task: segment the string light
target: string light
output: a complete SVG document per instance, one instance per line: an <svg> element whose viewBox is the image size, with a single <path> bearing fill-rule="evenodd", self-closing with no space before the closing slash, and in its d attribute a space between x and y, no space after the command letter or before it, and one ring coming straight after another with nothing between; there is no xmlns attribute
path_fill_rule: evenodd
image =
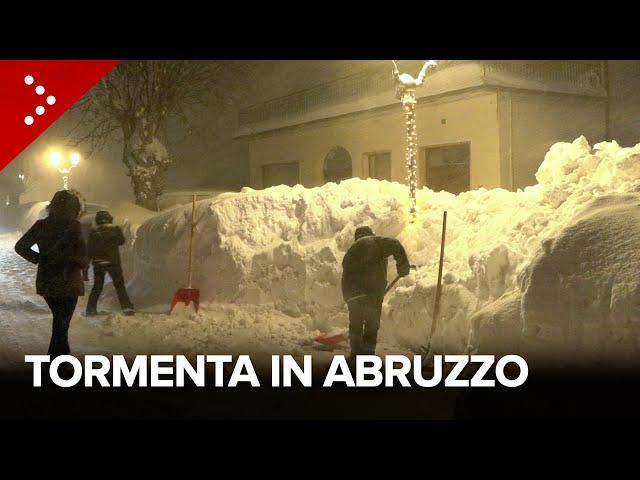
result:
<svg viewBox="0 0 640 480"><path fill-rule="evenodd" d="M409 186L410 208L409 212L411 222L415 221L416 212L417 172L417 145L416 122L415 110L416 98L416 90L408 88L403 91L401 99L405 111L406 123L406 135L407 141L406 154L407 180Z"/></svg>
<svg viewBox="0 0 640 480"><path fill-rule="evenodd" d="M416 212L417 172L417 156L418 156L415 107L416 103L416 89L422 85L426 73L429 68L436 65L436 61L430 60L424 64L417 78L415 78L408 74L399 72L397 64L393 61L394 68L393 73L396 83L396 93L402 103L405 114L406 138L407 138L406 151L407 182L409 186L410 206L410 223L415 222Z"/></svg>

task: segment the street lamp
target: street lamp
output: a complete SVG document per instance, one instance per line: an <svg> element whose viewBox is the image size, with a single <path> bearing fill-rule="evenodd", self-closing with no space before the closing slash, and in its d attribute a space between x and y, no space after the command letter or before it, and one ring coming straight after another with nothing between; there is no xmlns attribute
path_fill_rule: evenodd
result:
<svg viewBox="0 0 640 480"><path fill-rule="evenodd" d="M436 66L437 62L433 60L425 62L419 74L416 78L407 73L400 73L396 62L392 60L393 66L392 72L396 86L396 96L402 103L405 115L406 141L406 160L410 200L410 208L411 222L415 221L416 211L417 169L418 142L417 144L416 121L415 106L417 101L416 96L416 92L417 88L421 87L428 69Z"/></svg>
<svg viewBox="0 0 640 480"><path fill-rule="evenodd" d="M63 152L56 150L49 153L49 161L53 167L57 169L62 176L63 180L63 188L68 191L68 181L71 170L79 165L81 158L80 154L77 152Z"/></svg>

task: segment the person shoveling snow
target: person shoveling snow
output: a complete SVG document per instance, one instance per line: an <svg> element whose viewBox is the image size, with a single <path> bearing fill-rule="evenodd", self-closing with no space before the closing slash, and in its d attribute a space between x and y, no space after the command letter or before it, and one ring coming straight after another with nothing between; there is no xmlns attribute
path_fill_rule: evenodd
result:
<svg viewBox="0 0 640 480"><path fill-rule="evenodd" d="M318 350L333 351L343 346L348 340L348 329L338 329L338 331L333 331L313 338L313 342L314 348ZM402 277L401 275L397 275L395 279L388 284L384 292L383 297L391 290ZM418 267L411 264L410 269L415 269Z"/></svg>
<svg viewBox="0 0 640 480"><path fill-rule="evenodd" d="M392 255L395 259L397 272L399 277L409 275L410 267L406 253L401 243L397 240L392 238L376 236L370 227L364 226L356 228L355 235L355 242L348 250L343 259L342 293L349 310L349 338L352 358L359 354L374 355L375 351L384 295L387 288L387 258Z"/></svg>

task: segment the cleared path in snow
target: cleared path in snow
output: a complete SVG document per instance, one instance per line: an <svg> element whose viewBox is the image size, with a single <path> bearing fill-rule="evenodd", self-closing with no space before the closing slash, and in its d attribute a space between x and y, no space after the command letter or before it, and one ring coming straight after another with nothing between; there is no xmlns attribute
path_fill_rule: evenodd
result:
<svg viewBox="0 0 640 480"><path fill-rule="evenodd" d="M18 234L0 234L0 290L2 294L0 298L0 369L24 369L28 367L24 362L24 354L46 354L51 332L51 314L43 298L35 294L35 283L36 267L16 254L13 247L19 236ZM112 353L114 344L102 335L97 319L88 319L77 314L84 310L85 300L81 298L70 328L70 342L74 353L85 354Z"/></svg>
<svg viewBox="0 0 640 480"><path fill-rule="evenodd" d="M204 303L199 314L179 308L173 315L165 315L169 305L161 305L132 317L121 316L115 301L111 284L107 282L100 309L117 313L90 318L83 316L87 297L80 299L70 327L70 344L74 355L97 354L214 354L218 353L251 354L255 363L269 364L270 354L313 355L328 362L333 353L313 350L311 339L314 333L307 318L291 318L269 306ZM29 263L16 254L13 248L19 234L1 234L0 240L0 370L28 369L23 355L46 353L51 331L50 313L43 299L35 293L36 266ZM348 354L344 349L334 353ZM87 283L87 294L90 287Z"/></svg>

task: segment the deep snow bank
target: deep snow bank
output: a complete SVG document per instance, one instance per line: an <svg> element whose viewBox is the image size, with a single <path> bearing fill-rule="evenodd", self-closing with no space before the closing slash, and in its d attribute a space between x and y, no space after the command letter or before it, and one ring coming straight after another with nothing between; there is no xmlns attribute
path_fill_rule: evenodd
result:
<svg viewBox="0 0 640 480"><path fill-rule="evenodd" d="M640 194L602 196L590 202L553 241L548 242L539 254L531 263L524 277L522 289L521 317L527 334L542 337L548 327L560 326L563 335L570 343L598 347L598 340L613 337L617 343L623 342L628 345L640 327Z"/></svg>
<svg viewBox="0 0 640 480"><path fill-rule="evenodd" d="M212 201L198 201L194 285L200 288L207 300L262 304L268 303L291 316L310 315L319 327L346 323L346 312L339 290L342 257L352 241L355 227L369 224L377 234L400 238L407 249L411 262L421 267L400 282L388 296L381 337L410 346L424 343L430 323L439 247L442 210L448 210L448 223L441 328L434 344L440 349L461 350L468 344L472 314L487 308L500 297L518 292L529 262L540 252L544 241L553 239L573 221L572 217L595 197L636 191L640 177L640 146L622 149L615 142L596 145L593 150L583 136L571 143L558 143L549 150L537 174L538 185L514 192L480 189L455 196L445 192L434 192L426 188L418 191L418 217L412 225L408 217L408 188L401 184L375 180L352 179L315 188L277 186L261 191L249 190ZM186 282L189 206L158 214L139 227L135 249L136 276L132 284L132 293L148 302L169 301L175 289Z"/></svg>

